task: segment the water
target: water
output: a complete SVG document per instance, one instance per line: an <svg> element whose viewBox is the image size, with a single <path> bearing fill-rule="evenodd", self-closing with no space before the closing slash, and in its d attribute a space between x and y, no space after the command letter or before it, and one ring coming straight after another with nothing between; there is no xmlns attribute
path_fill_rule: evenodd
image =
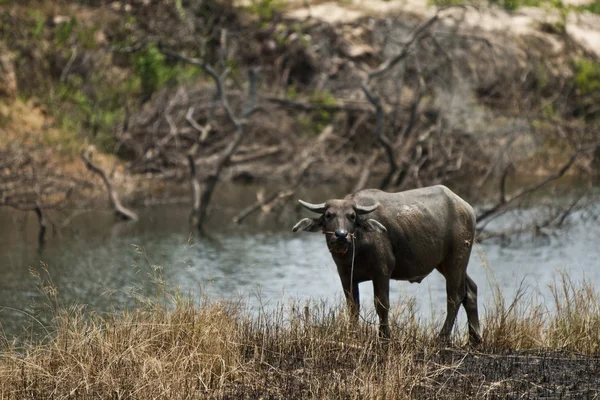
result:
<svg viewBox="0 0 600 400"><path fill-rule="evenodd" d="M0 208L0 307L0 321L6 334L16 334L34 322L27 314L35 314L44 300L30 273L30 268L41 272L44 265L64 304L82 304L101 312L129 304L133 290L151 297L156 289L150 277L160 276L168 286L197 297L207 294L213 299L230 298L246 300L253 309L274 307L290 299L327 299L330 303L342 302L342 292L335 266L325 245L323 236L318 233L291 233L292 224L307 214L300 210L289 210L285 213L254 218L239 226L230 223L232 212L252 200L235 194L224 192L216 199L222 210L212 215L208 228L209 238L197 237L188 223L188 207L179 205L142 209L139 222L116 222L111 212L99 210L77 214L68 227L50 231L47 246L40 252L37 247L37 221L35 215ZM567 271L575 280L584 277L593 282L600 282L600 269L596 266L600 255L600 229L595 222L576 217L577 224L557 235L538 242L518 241L510 243L486 242L475 247L468 272L478 285L480 310L492 301L492 286L496 281L504 296L510 299L521 284L552 308L552 300L548 287L557 277L558 271ZM391 284L391 301L397 305L414 297L423 320L442 318L445 312L445 280L435 271L420 284L395 281ZM370 313L373 296L371 283L360 284L362 309ZM330 193L321 193L308 199L329 197ZM65 218L54 214L53 218L57 223ZM459 322L465 319L461 310Z"/></svg>

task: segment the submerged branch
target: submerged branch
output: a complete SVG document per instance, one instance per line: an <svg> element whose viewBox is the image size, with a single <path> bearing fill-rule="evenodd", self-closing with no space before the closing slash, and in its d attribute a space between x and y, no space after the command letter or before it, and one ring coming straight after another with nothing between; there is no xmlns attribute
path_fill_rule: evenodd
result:
<svg viewBox="0 0 600 400"><path fill-rule="evenodd" d="M303 163L296 175L294 182L288 188L273 192L244 209L233 218L233 222L239 224L241 223L249 216L260 209L265 209L270 210L277 203L289 199L301 185L306 175L306 172L315 161L317 160L311 157Z"/></svg>
<svg viewBox="0 0 600 400"><path fill-rule="evenodd" d="M87 153L84 151L81 152L81 157L87 169L101 177L109 195L109 199L111 204L115 210L116 214L122 219L135 221L139 218L136 213L123 206L120 200L118 193L111 183L104 171L93 163L91 159L92 153Z"/></svg>
<svg viewBox="0 0 600 400"><path fill-rule="evenodd" d="M36 205L34 211L36 214L38 218L39 226L40 228L38 234L38 248L39 250L43 249L45 242L45 236L47 228L47 222L43 211L39 205Z"/></svg>
<svg viewBox="0 0 600 400"><path fill-rule="evenodd" d="M506 178L508 173L508 166L505 170L500 181L500 198L498 202L492 206L480 212L477 216L477 222L478 224L493 216L507 207L516 200L524 197L542 188L551 182L561 178L574 164L580 155L591 150L595 149L597 145L593 144L579 149L573 153L569 159L559 170L554 173L549 175L536 183L523 188L508 196L505 193Z"/></svg>

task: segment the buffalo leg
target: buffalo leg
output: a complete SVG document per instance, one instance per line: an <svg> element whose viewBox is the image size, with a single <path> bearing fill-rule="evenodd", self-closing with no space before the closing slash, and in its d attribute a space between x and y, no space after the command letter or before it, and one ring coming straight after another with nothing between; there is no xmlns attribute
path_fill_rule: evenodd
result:
<svg viewBox="0 0 600 400"><path fill-rule="evenodd" d="M444 276L446 280L447 306L447 313L445 321L439 335L440 339L449 343L451 332L455 322L459 307L465 298L467 289L466 284L466 263L468 263L468 257L464 257L449 257L438 269Z"/></svg>
<svg viewBox="0 0 600 400"><path fill-rule="evenodd" d="M390 331L388 315L389 313L389 277L381 277L381 278L373 280L375 308L379 318L380 323L379 328L379 337L386 339L390 337Z"/></svg>
<svg viewBox="0 0 600 400"><path fill-rule="evenodd" d="M352 323L356 324L358 322L358 318L360 309L360 305L359 286L358 282L351 282L350 277L341 277L342 284L346 301L348 312Z"/></svg>
<svg viewBox="0 0 600 400"><path fill-rule="evenodd" d="M463 300L465 295L464 285L459 285L463 287L463 289L461 289L451 281L447 280L447 312L446 319L441 330L439 334L440 339L444 341L449 341L452 329L454 325L459 307Z"/></svg>
<svg viewBox="0 0 600 400"><path fill-rule="evenodd" d="M477 286L473 280L467 275L466 278L466 288L467 292L462 304L464 307L467 314L470 342L473 344L479 344L481 341L478 312L477 299Z"/></svg>

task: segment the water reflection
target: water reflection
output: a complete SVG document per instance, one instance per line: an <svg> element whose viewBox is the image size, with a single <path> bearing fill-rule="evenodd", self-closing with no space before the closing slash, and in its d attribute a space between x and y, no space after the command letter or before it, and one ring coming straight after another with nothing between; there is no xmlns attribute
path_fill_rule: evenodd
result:
<svg viewBox="0 0 600 400"><path fill-rule="evenodd" d="M40 269L41 262L46 265L64 303L86 304L101 311L121 307L132 298L126 293L135 290L151 296L155 289L148 278L159 273L168 285L197 297L207 294L212 298L245 298L252 306L275 307L279 301L291 298L326 298L332 302L341 301L342 294L335 266L320 234L292 233L291 226L304 213L299 210L280 214L277 218L263 217L240 226L229 223L230 215L213 216L209 228L209 238L201 238L191 234L187 207L174 206L140 210L140 222L115 224L113 215L105 211L86 212L74 218L72 225L61 233L51 232L45 251L39 255L36 246L37 223L34 217L0 208L0 274L0 305L31 311L43 301L29 273L29 268ZM547 286L555 278L557 269L567 270L576 279L583 274L592 281L600 282L600 272L596 266L600 253L598 242L600 231L596 224L581 221L561 236L547 238L549 245L527 244L504 246L493 242L476 245L468 271L479 286L480 306L490 301L492 295L491 282L495 279L506 297L510 299L523 279L530 292L551 303ZM422 317L428 319L442 316L445 311L445 281L436 271L419 285L395 281L391 287L391 302L401 302L415 296ZM28 318L21 313L5 308L0 314L3 329L10 334L19 333ZM361 302L365 311L372 310L373 293L370 283L362 283L361 288ZM461 310L460 321L466 320Z"/></svg>

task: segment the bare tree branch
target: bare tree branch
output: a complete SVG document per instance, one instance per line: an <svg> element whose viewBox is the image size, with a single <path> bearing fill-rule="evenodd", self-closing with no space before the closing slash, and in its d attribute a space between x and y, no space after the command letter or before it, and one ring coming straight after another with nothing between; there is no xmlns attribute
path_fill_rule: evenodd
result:
<svg viewBox="0 0 600 400"><path fill-rule="evenodd" d="M229 121L235 126L236 132L233 138L221 153L213 169L206 179L200 194L200 202L198 208L194 208L194 212L198 229L201 230L205 221L207 210L215 188L219 180L220 175L223 169L228 163L243 139L245 135L245 131L246 119L252 115L257 109L256 102L256 82L257 70L253 69L249 71L249 78L248 101L239 119L235 117L225 93L224 82L228 72L227 68L220 76L208 63L203 60L199 60L187 57L180 54L164 48L159 43L159 49L166 55L173 58L191 65L197 66L203 69L212 79L216 85L218 97Z"/></svg>
<svg viewBox="0 0 600 400"><path fill-rule="evenodd" d="M100 176L104 183L108 193L110 202L119 217L125 220L137 220L138 218L137 214L123 206L117 192L112 185L105 172L91 161L91 153L88 154L84 151L81 152L81 157L86 166L87 169Z"/></svg>
<svg viewBox="0 0 600 400"><path fill-rule="evenodd" d="M403 49L395 56L384 62L373 71L369 73L366 83L368 85L372 79L374 79L384 74L405 58L406 58L413 44L420 39L426 34L430 27L434 25L439 19L439 12L418 27L411 35L410 39L404 43Z"/></svg>
<svg viewBox="0 0 600 400"><path fill-rule="evenodd" d="M584 196L577 196L565 207L557 207L551 210L549 214L542 218L536 218L524 225L514 225L507 229L499 231L488 231L478 230L476 239L480 242L495 238L507 238L512 236L526 233L530 233L535 236L548 236L550 231L547 229L549 228L562 226L567 218L573 214L575 210L584 208L585 206L580 204Z"/></svg>
<svg viewBox="0 0 600 400"><path fill-rule="evenodd" d="M365 187L371 172L371 169L374 163L380 155L380 149L375 149L370 156L363 165L361 174L354 187L353 192L359 191Z"/></svg>
<svg viewBox="0 0 600 400"><path fill-rule="evenodd" d="M395 56L385 61L372 71L367 73L362 83L362 90L369 101L375 109L376 113L376 128L375 135L380 144L384 148L389 164L389 170L387 174L380 184L380 189L384 189L389 186L398 168L396 157L393 145L387 136L383 131L384 127L384 111L381 98L374 93L370 88L371 81L383 75L408 56L413 44L420 40L439 19L438 12L435 15L422 24L412 33L410 38L403 46L401 51ZM413 121L406 126L411 129L414 122L414 115ZM420 101L420 95L416 98ZM410 132L405 128L406 133Z"/></svg>
<svg viewBox="0 0 600 400"><path fill-rule="evenodd" d="M191 152L187 154L188 163L190 170L190 179L192 196L193 202L192 207L192 211L190 215L190 220L195 215L200 212L201 192L201 187L197 177L196 166L194 159L193 153Z"/></svg>
<svg viewBox="0 0 600 400"><path fill-rule="evenodd" d="M512 164L510 163L505 169L500 180L499 201L500 204L504 204L507 202L506 195L506 180L508 175L512 168Z"/></svg>
<svg viewBox="0 0 600 400"><path fill-rule="evenodd" d="M472 186L472 190L471 195L474 200L478 202L481 189L488 181L492 175L492 172L497 168L501 161L504 155L512 145L517 137L518 130L513 133L511 134L506 142L499 150L496 156L493 161L489 163L484 173L475 185Z"/></svg>
<svg viewBox="0 0 600 400"><path fill-rule="evenodd" d="M303 182L307 171L313 164L319 160L319 157L313 154L315 150L325 148L320 144L325 140L329 133L330 129L324 129L320 136L315 140L310 148L304 150L297 158L302 161L298 170L294 173L295 177L292 183L287 188L273 192L268 195L258 199L258 201L244 209L233 218L234 223L241 223L250 215L258 210L269 211L278 204L282 204L291 197Z"/></svg>
<svg viewBox="0 0 600 400"><path fill-rule="evenodd" d="M561 177L573 166L575 162L582 153L589 151L595 148L596 144L582 148L581 148L574 152L569 159L559 170L536 183L520 189L510 196L506 197L504 185L505 185L508 168L505 171L500 182L500 200L494 205L480 212L477 216L477 221L479 224L505 208L516 200L522 198L527 195L540 189L549 183Z"/></svg>
<svg viewBox="0 0 600 400"><path fill-rule="evenodd" d="M266 97L262 100L278 105L307 112L319 111L334 112L351 112L372 113L373 111L366 102L352 102L340 100L335 104L328 105L326 104L316 104L297 102L292 100L275 97Z"/></svg>
<svg viewBox="0 0 600 400"><path fill-rule="evenodd" d="M206 140L211 129L211 125L210 122L203 126L200 125L193 119L194 107L190 107L186 115L186 119L192 127L198 131L199 135L198 139L198 143L202 143Z"/></svg>

